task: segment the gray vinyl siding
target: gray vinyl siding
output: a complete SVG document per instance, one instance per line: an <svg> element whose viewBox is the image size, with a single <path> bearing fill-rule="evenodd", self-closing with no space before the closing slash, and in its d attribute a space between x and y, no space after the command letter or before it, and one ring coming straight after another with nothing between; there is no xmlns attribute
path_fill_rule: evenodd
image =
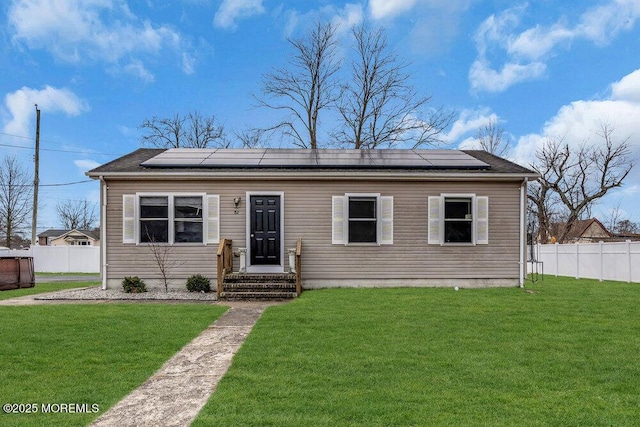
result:
<svg viewBox="0 0 640 427"><path fill-rule="evenodd" d="M233 240L233 251L246 246L246 191L284 192L285 269L288 265L286 249L295 247L296 240L302 237L302 280L333 279L435 279L444 278L517 279L519 275L519 249L520 181L473 182L413 181L354 181L344 180L308 181L296 180L263 182L214 180L130 181L108 180L107 217L107 246L108 280L112 281L135 275L148 279L160 279L159 271L148 246L122 243L122 195L140 192L201 192L220 195L220 237ZM428 196L437 196L443 193L471 193L489 197L489 245L451 246L427 245L427 216ZM394 197L393 245L372 246L360 245L332 245L332 196L346 193L375 193ZM175 263L170 276L180 280L197 273L215 279L217 245L173 245L170 250ZM236 215L233 201L236 196L243 200ZM234 271L239 267L238 258L234 258Z"/></svg>

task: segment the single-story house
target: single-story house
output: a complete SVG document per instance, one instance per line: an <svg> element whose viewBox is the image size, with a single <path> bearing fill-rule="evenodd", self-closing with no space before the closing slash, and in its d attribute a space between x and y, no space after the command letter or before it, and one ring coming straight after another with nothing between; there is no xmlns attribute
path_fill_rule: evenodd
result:
<svg viewBox="0 0 640 427"><path fill-rule="evenodd" d="M588 219L575 221L567 237L567 242L587 243L596 242L605 239L609 239L613 236L602 223L596 218L592 218Z"/></svg>
<svg viewBox="0 0 640 427"><path fill-rule="evenodd" d="M37 235L38 237L38 244L42 246L98 246L100 243L100 233L99 229L95 230L59 229L49 229Z"/></svg>
<svg viewBox="0 0 640 427"><path fill-rule="evenodd" d="M288 272L294 268L290 250L302 241L300 277L302 288L374 286L515 286L523 284L526 272L526 182L539 177L535 172L484 151L466 150L200 149L140 149L86 173L101 182L102 275L104 288L119 288L124 277L137 275L151 286L161 286L161 275L151 249L160 245L171 257L171 286L184 287L186 278L194 274L204 275L216 281L218 243L231 241L233 271L268 274Z"/></svg>

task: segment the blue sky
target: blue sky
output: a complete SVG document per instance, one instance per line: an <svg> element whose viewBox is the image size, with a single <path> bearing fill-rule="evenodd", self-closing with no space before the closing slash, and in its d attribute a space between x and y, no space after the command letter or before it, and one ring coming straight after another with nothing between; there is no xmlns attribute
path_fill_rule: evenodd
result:
<svg viewBox="0 0 640 427"><path fill-rule="evenodd" d="M133 1L121 0L12 0L0 5L0 153L15 154L26 168L32 169L36 102L42 111L39 231L58 226L55 204L69 200L100 200L97 182L60 186L46 186L87 180L83 172L141 147L139 126L146 117L163 117L195 111L216 116L233 140L233 131L272 124L275 120L273 112L257 108L251 94L259 94L262 76L279 66L285 66L291 51L286 38L301 37L311 25L321 19L338 25L343 56L349 51L348 27L364 20L386 28L391 46L409 63L415 89L432 97L431 106L456 109L455 121L445 134L452 147L471 148L477 128L494 118L512 140L511 158L525 165L547 138L564 138L569 144L598 143L596 132L604 122L614 127L614 139L630 138L636 159L640 159L640 0L529 1L486 0L306 1L234 0ZM612 208L619 208L623 216L640 223L640 168L635 168L623 187L605 198L593 211L603 219ZM330 129L329 118L320 125Z"/></svg>

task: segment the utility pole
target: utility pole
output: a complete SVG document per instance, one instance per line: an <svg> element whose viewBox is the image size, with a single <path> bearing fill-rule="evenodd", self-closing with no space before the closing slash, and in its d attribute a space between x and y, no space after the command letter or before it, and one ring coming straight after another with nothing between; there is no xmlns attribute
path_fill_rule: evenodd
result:
<svg viewBox="0 0 640 427"><path fill-rule="evenodd" d="M34 183L33 200L33 209L32 226L31 245L34 246L36 245L37 211L38 209L38 199L39 177L39 154L40 132L40 111L38 108L37 104L35 104L37 117L36 122L35 152L34 160L35 162Z"/></svg>

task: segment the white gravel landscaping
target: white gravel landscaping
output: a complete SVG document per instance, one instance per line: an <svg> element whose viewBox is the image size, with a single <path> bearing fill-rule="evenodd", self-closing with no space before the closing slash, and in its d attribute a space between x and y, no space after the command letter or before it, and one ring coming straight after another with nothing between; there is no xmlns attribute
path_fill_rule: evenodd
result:
<svg viewBox="0 0 640 427"><path fill-rule="evenodd" d="M33 295L34 300L182 300L205 301L217 301L216 292L205 293L191 292L179 290L169 290L169 292L154 289L143 293L126 293L121 290L114 289L102 290L100 286L86 288L58 291L45 294Z"/></svg>

